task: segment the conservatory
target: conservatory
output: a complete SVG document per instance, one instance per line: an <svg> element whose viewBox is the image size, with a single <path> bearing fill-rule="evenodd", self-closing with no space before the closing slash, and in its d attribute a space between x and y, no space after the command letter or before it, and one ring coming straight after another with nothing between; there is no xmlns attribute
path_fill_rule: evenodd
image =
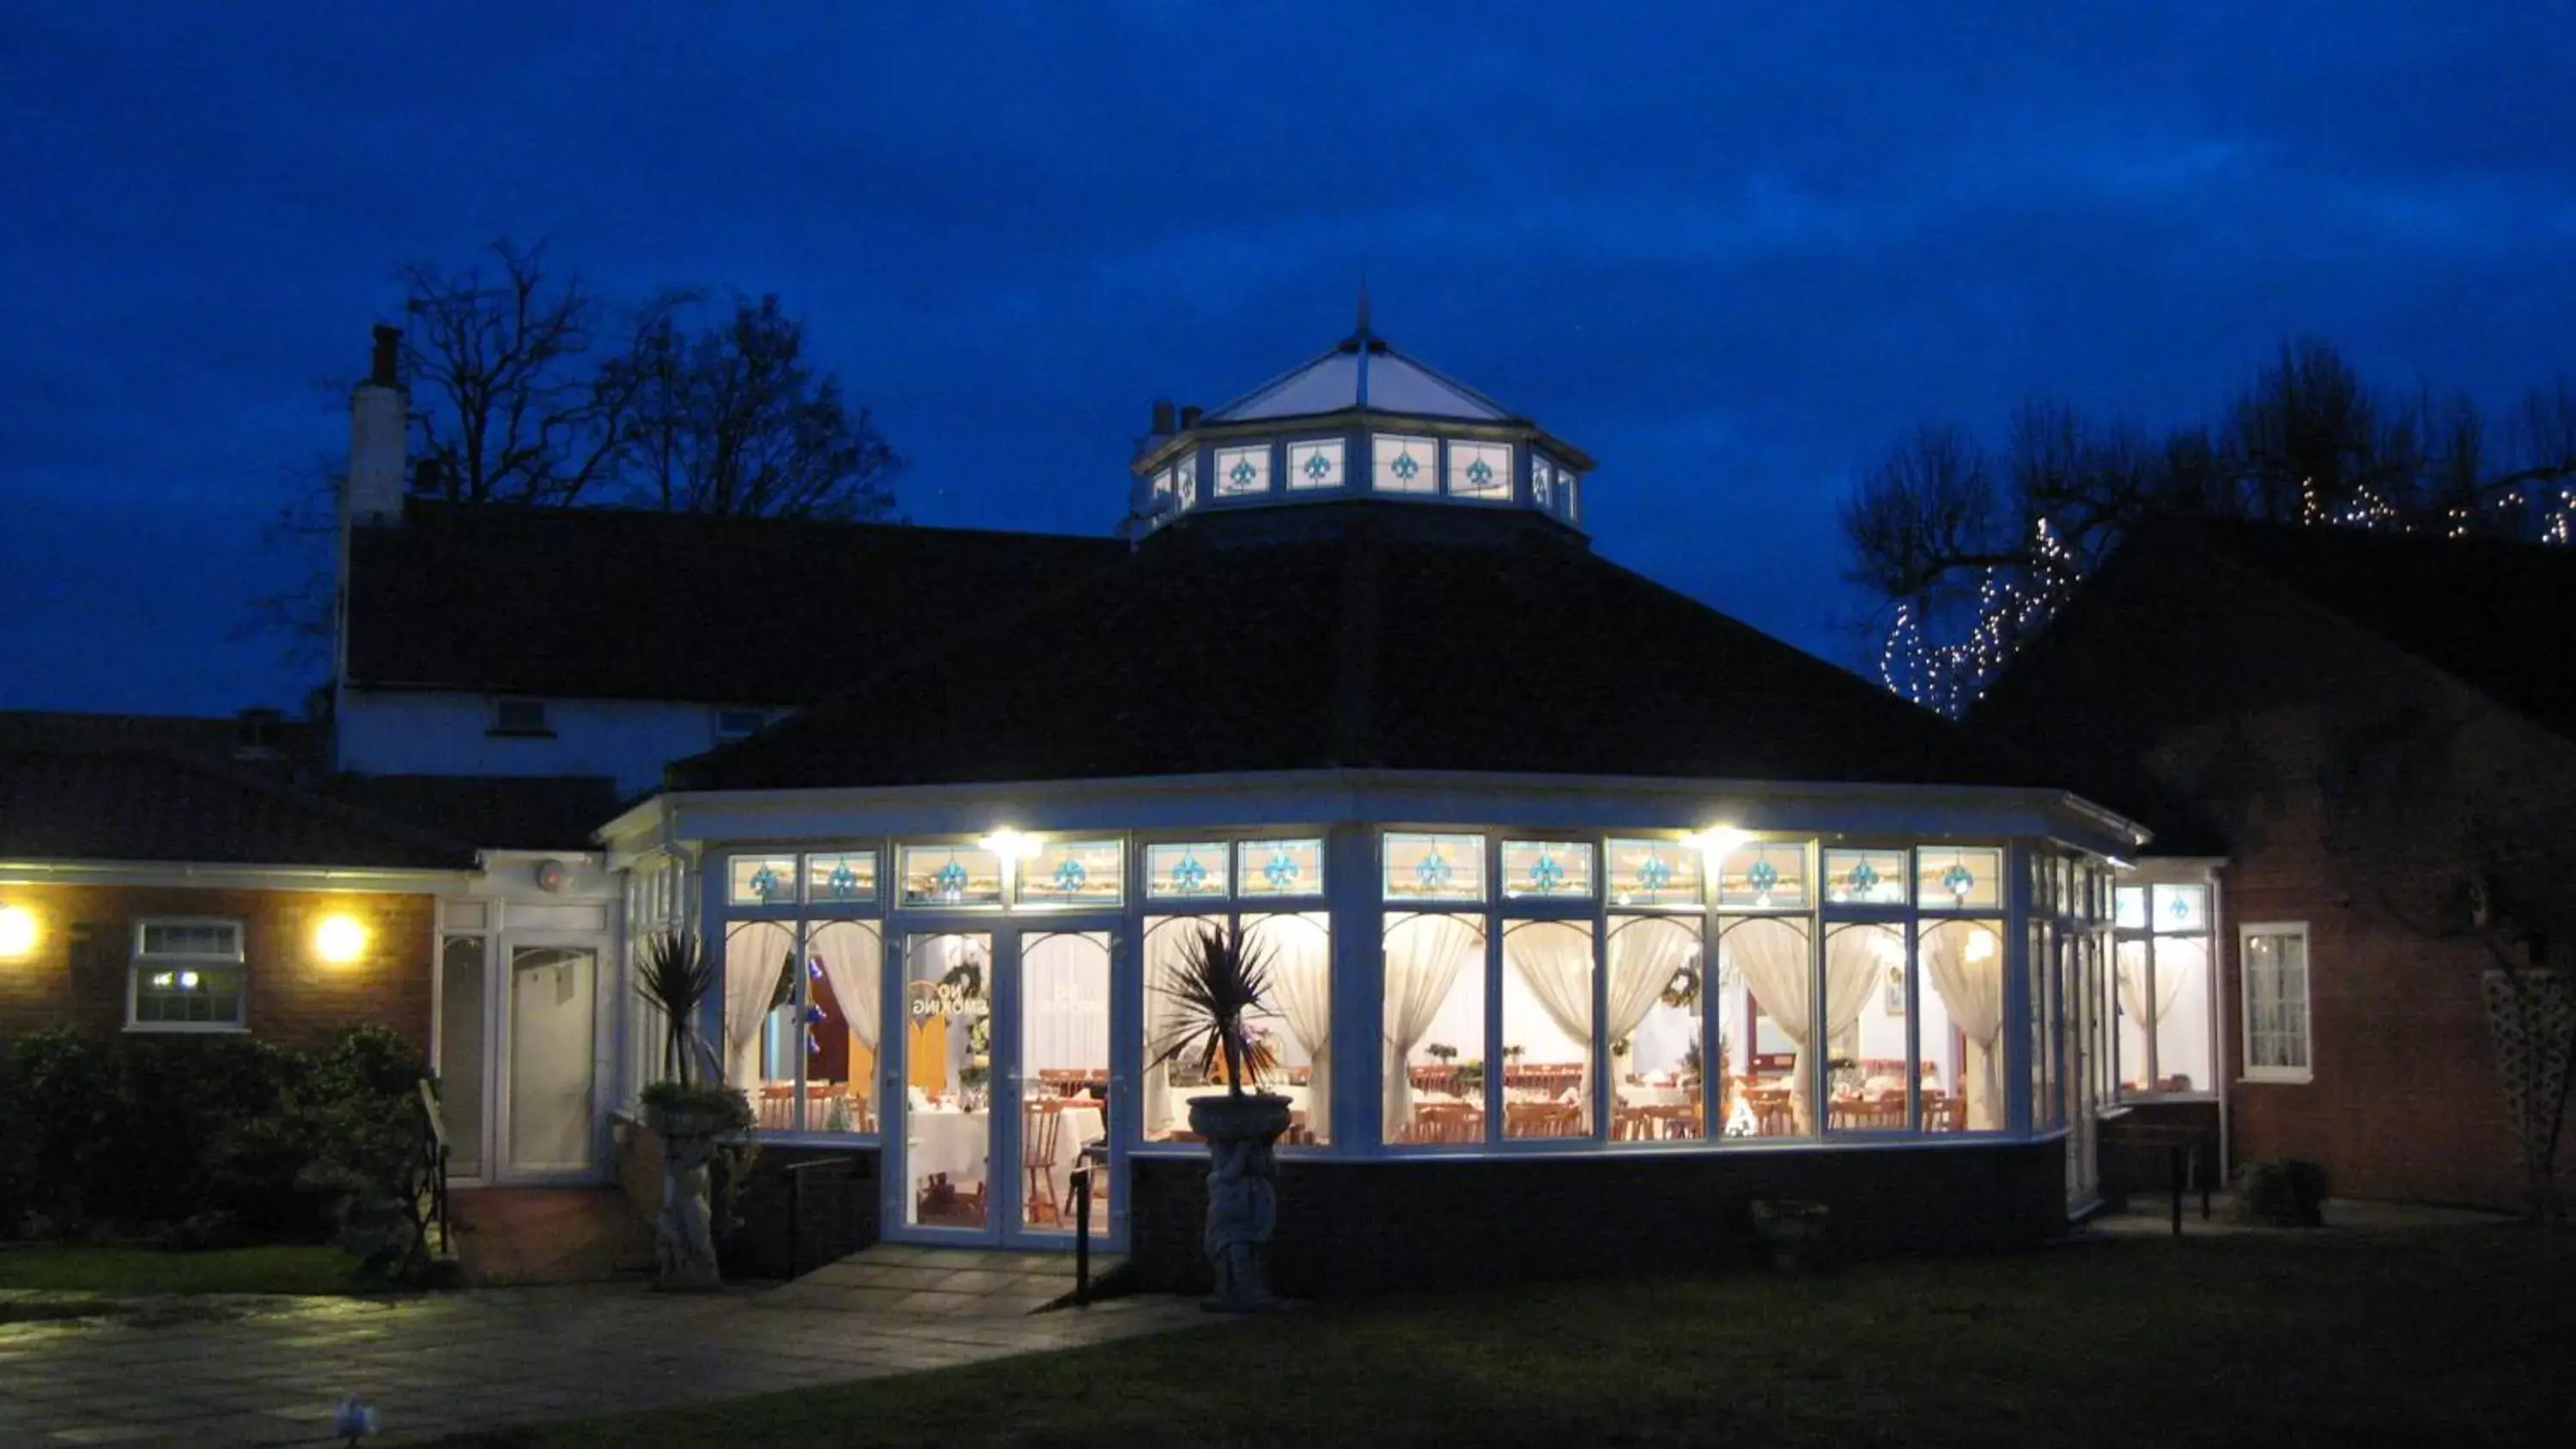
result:
<svg viewBox="0 0 2576 1449"><path fill-rule="evenodd" d="M1065 1244L1078 1220L1160 1282L1194 1272L1201 1160L1185 1104L1229 1084L1165 1057L1167 980L1185 940L1209 924L1244 933L1271 974L1251 1077L1291 1101L1277 1267L1290 1291L1585 1263L1722 1256L1754 1198L1826 1201L1860 1244L2033 1239L2088 1194L2117 864L2144 834L1885 693L1591 554L1575 506L1585 456L1363 331L1228 409L1166 417L1136 463L1128 560L1031 590L1031 602L751 739L691 762L604 833L629 881L629 936L683 926L721 944L723 983L704 1028L770 1141L863 1163L876 1238L1023 1247Z"/></svg>

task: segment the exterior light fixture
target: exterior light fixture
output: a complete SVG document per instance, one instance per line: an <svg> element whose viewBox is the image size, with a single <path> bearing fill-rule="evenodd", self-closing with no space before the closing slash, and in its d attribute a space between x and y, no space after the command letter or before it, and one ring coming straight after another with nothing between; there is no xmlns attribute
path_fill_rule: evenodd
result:
<svg viewBox="0 0 2576 1449"><path fill-rule="evenodd" d="M1717 825L1683 835L1680 842L1684 847L1696 849L1711 857L1722 857L1732 852L1749 839L1749 832L1730 825Z"/></svg>
<svg viewBox="0 0 2576 1449"><path fill-rule="evenodd" d="M1004 827L979 838L978 847L993 853L1006 864L1031 857L1037 853L1038 843L1035 837Z"/></svg>
<svg viewBox="0 0 2576 1449"><path fill-rule="evenodd" d="M368 934L363 924L354 917L346 914L335 914L325 917L317 924L314 934L314 948L318 957L326 963L347 964L360 959L367 945Z"/></svg>
<svg viewBox="0 0 2576 1449"><path fill-rule="evenodd" d="M0 908L0 959L17 959L31 954L38 938L38 921L33 911L25 906L12 905Z"/></svg>

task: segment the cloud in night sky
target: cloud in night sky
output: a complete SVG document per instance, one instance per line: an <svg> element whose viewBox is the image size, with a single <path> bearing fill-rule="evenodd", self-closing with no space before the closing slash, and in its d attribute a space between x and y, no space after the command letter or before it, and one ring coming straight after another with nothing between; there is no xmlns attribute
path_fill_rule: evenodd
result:
<svg viewBox="0 0 2576 1449"><path fill-rule="evenodd" d="M1028 5L677 8L561 5L25 6L0 31L0 437L0 705L216 711L302 692L273 643L226 641L249 596L292 582L305 560L259 541L287 475L344 446L340 393L363 364L368 323L397 314L396 263L465 263L493 236L533 240L612 297L683 283L780 296L911 465L900 503L917 522L1105 532L1124 506L1126 458L1154 397L1215 405L1341 337L1363 274L1383 333L1596 454L1590 518L1599 550L1842 663L1859 658L1834 513L1854 474L1923 418L1995 433L2030 394L2156 425L2204 417L2290 334L2326 336L2382 387L2456 390L2495 403L2575 369L2564 329L2576 310L2576 92L2565 85L2576 21L2548 7L2282 5L2254 17L2124 6L1803 7L1785 18L1704 5Z"/></svg>

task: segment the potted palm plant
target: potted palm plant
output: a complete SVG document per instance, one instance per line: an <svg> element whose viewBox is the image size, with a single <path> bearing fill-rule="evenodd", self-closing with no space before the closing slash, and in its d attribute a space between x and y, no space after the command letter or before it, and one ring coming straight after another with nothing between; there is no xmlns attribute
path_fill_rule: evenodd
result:
<svg viewBox="0 0 2576 1449"><path fill-rule="evenodd" d="M713 1238L714 1214L709 1167L720 1137L748 1128L755 1119L745 1095L715 1079L712 1056L694 1028L698 1012L716 985L716 964L693 933L670 931L649 940L637 964L637 992L661 1013L665 1029L660 1078L640 1093L647 1125L662 1143L664 1200L656 1227L657 1287L670 1290L713 1289L721 1282Z"/></svg>
<svg viewBox="0 0 2576 1449"><path fill-rule="evenodd" d="M1183 943L1176 963L1159 988L1171 1001L1166 1034L1158 1044L1154 1064L1194 1062L1204 1080L1222 1069L1227 1092L1190 1098L1189 1122L1209 1150L1208 1207L1203 1242L1214 1269L1217 1291L1207 1306L1222 1311L1256 1311L1269 1303L1263 1266L1276 1219L1276 1142L1291 1124L1291 1104L1287 1097L1258 1090L1265 1063L1247 1019L1260 1008L1269 988L1267 953L1246 941L1239 928L1207 922Z"/></svg>

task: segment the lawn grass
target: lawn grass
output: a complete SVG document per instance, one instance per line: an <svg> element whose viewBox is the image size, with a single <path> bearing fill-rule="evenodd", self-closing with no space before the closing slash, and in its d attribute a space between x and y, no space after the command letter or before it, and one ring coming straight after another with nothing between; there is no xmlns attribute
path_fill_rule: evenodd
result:
<svg viewBox="0 0 2576 1449"><path fill-rule="evenodd" d="M252 1247L218 1251L174 1252L147 1248L74 1245L37 1245L0 1249L0 1288L81 1291L107 1295L237 1292L241 1293L336 1294L357 1291L356 1260L338 1247L297 1245Z"/></svg>
<svg viewBox="0 0 2576 1449"><path fill-rule="evenodd" d="M2378 1236L2336 1234L2097 1242L2014 1257L1857 1267L1829 1277L1754 1274L1538 1287L1307 1308L1241 1324L946 1371L460 1439L458 1445L723 1444L727 1449L828 1444L1384 1445L1607 1444L2082 1446L2204 1444L2576 1444L2576 1248L2512 1229Z"/></svg>

